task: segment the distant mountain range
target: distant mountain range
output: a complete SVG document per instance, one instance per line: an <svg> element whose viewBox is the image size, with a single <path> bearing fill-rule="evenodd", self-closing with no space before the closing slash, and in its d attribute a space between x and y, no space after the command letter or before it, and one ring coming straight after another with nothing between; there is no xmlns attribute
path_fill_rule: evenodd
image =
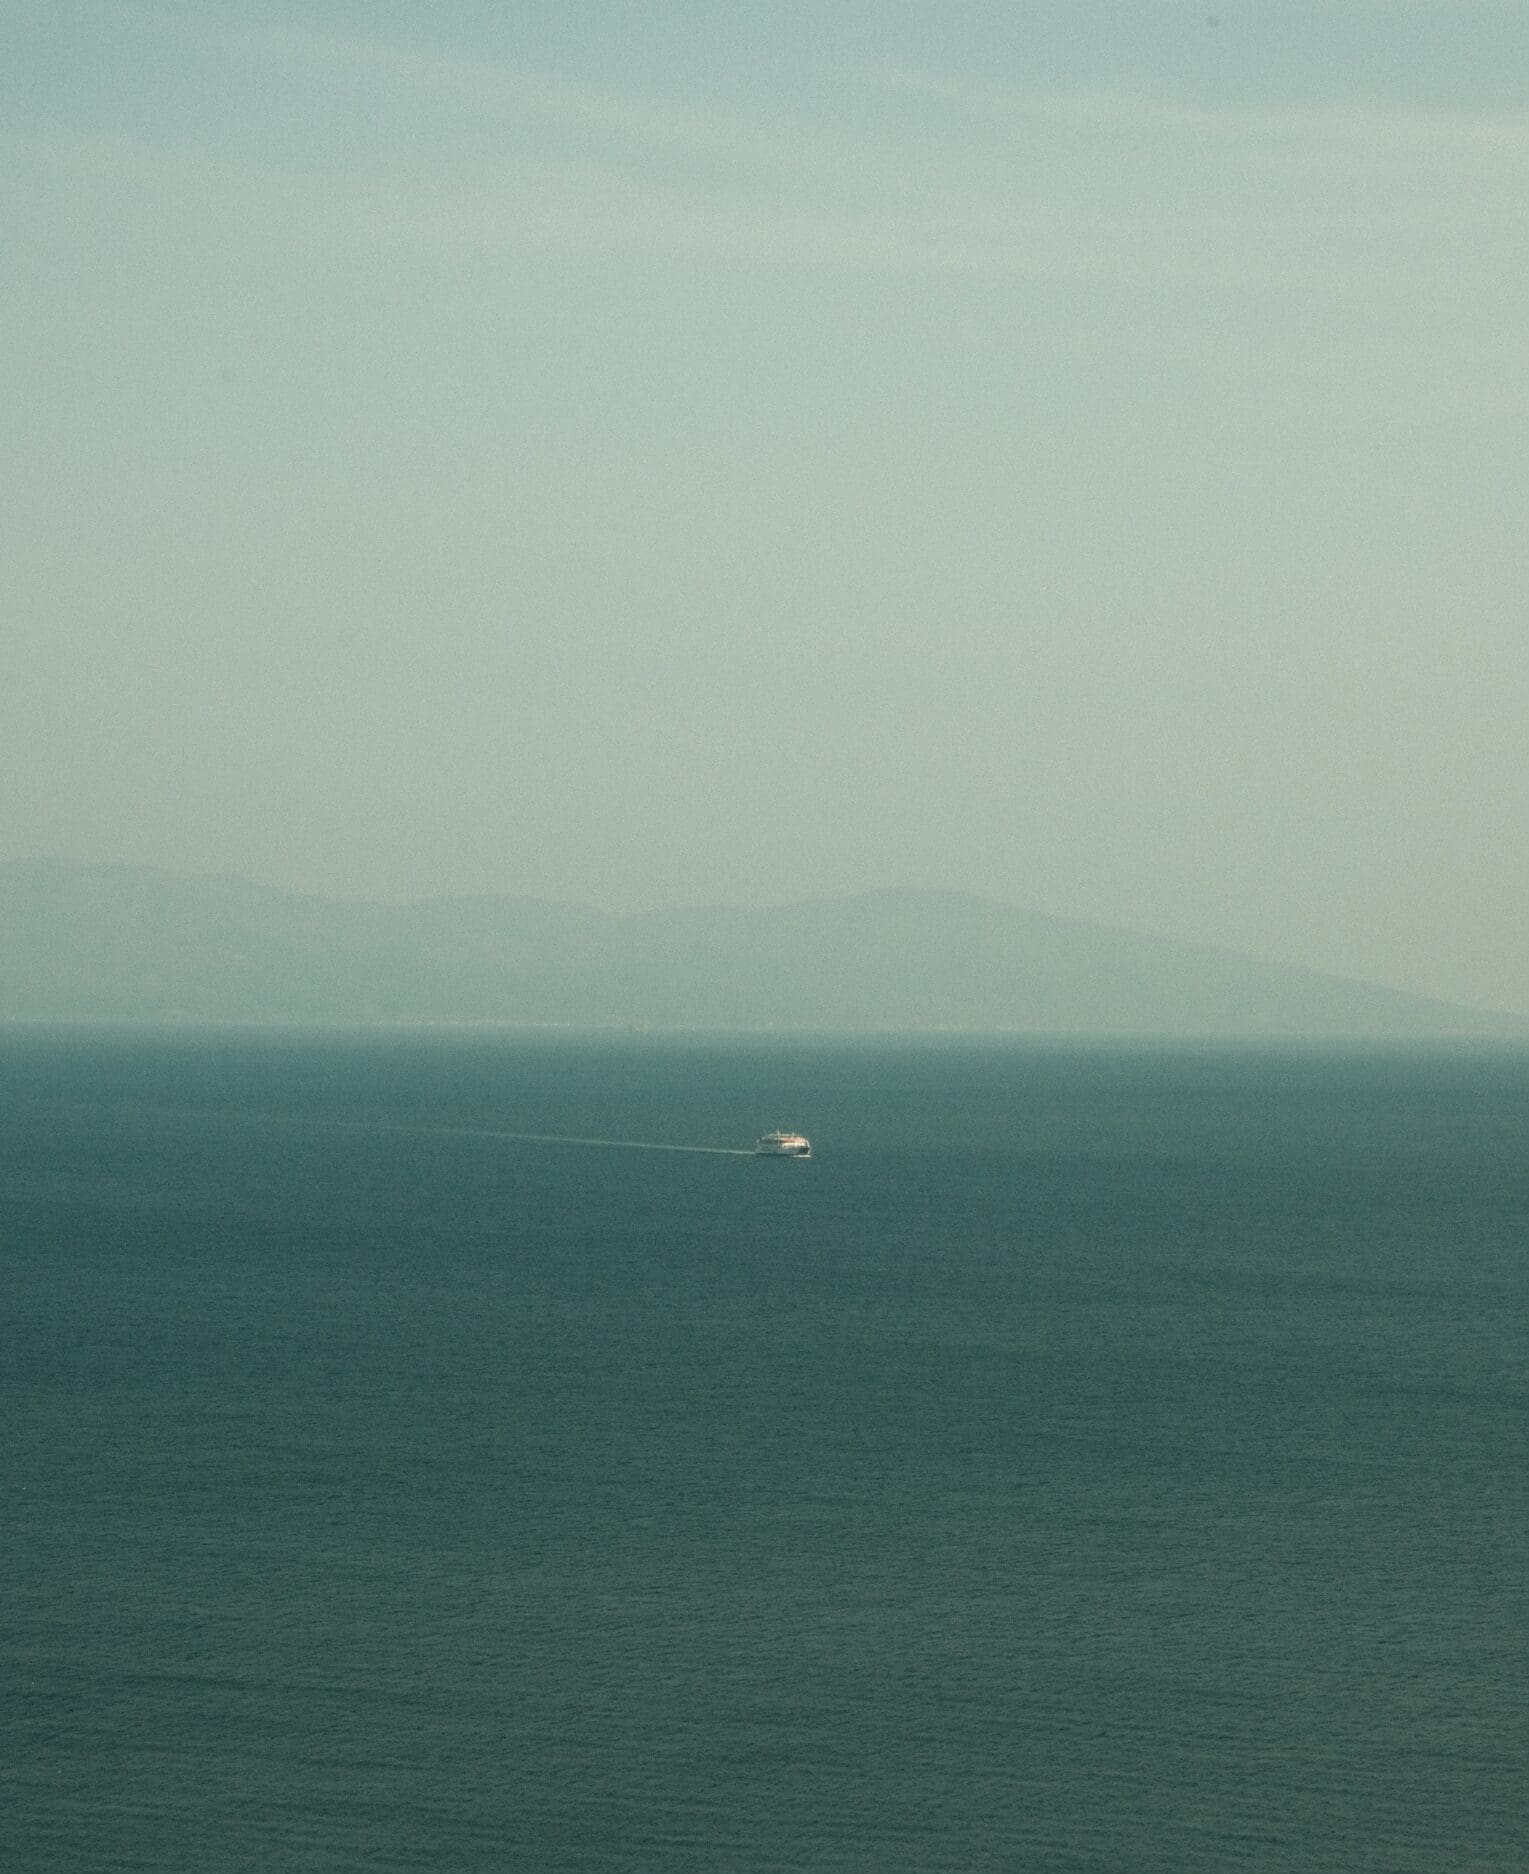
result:
<svg viewBox="0 0 1529 1874"><path fill-rule="evenodd" d="M0 864L0 1019L369 1023L459 1022L725 1030L976 1031L1063 1034L1410 1036L1529 1033L1526 1022L1220 950L1044 915L964 894L899 889L769 908L681 909L615 917L589 908L515 898L441 898L400 906L298 896L233 878L31 860Z"/></svg>

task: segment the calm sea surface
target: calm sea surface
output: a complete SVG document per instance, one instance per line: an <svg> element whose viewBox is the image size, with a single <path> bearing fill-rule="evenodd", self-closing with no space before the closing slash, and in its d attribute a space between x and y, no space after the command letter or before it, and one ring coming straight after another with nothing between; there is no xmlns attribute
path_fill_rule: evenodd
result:
<svg viewBox="0 0 1529 1874"><path fill-rule="evenodd" d="M4 1265L0 1864L21 1871L782 1871L1523 1873L1529 1847L1529 1054L1495 1051L1373 1054L474 1038L118 1037L0 1033L0 1251ZM779 1124L813 1136L814 1162L515 1141L505 1131L729 1148Z"/></svg>

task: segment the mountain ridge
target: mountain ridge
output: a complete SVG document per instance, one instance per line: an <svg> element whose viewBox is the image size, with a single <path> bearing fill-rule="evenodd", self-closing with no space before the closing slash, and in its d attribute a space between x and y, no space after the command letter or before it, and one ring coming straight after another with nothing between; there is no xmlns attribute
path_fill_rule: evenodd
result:
<svg viewBox="0 0 1529 1874"><path fill-rule="evenodd" d="M973 894L898 887L763 907L697 906L619 914L537 898L437 895L401 904L293 893L231 875L32 859L0 862L0 1019L59 1020L482 1023L600 1028L636 1024L678 1029L948 1030L1048 1034L1399 1036L1529 1034L1529 1021L1218 948L1069 919Z"/></svg>

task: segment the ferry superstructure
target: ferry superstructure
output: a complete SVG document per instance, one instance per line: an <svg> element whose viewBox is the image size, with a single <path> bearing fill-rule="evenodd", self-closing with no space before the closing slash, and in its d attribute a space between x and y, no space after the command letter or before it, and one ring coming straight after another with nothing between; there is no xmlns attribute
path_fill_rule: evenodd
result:
<svg viewBox="0 0 1529 1874"><path fill-rule="evenodd" d="M810 1141L801 1134L775 1130L760 1137L755 1148L757 1155L803 1159L811 1158Z"/></svg>

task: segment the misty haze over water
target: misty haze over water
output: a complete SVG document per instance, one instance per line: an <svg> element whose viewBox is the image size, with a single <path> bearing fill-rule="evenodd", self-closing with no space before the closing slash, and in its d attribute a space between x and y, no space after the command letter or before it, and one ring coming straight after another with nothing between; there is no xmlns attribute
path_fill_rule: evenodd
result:
<svg viewBox="0 0 1529 1874"><path fill-rule="evenodd" d="M541 1874L1523 1874L1529 1623L1523 1352L1529 1332L1529 657L1524 570L1529 43L1522 0L1195 9L1175 0L766 0L587 7L493 0L15 0L0 6L5 552L0 558L0 1212L6 1620L0 1628L0 1864L32 1874L520 1870ZM798 1127L812 1157L766 1163L752 1141Z"/></svg>
<svg viewBox="0 0 1529 1874"><path fill-rule="evenodd" d="M1523 608L1524 219L1529 51L1521 0L1196 10L1175 0L721 5L703 0L598 8L364 0L20 4L6 8L0 183L14 264L0 344L7 389L0 856L159 866L367 902L502 896L631 912L681 905L802 903L894 887L968 894L1480 1007L1529 1011L1529 643Z"/></svg>

